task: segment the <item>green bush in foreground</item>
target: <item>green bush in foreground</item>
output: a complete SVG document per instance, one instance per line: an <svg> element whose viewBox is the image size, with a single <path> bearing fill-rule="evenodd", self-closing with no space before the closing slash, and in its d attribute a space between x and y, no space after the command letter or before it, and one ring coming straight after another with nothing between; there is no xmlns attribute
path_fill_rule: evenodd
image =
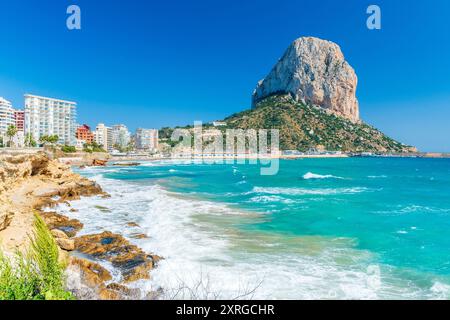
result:
<svg viewBox="0 0 450 320"><path fill-rule="evenodd" d="M64 289L64 266L59 263L58 259L59 257L57 244L52 236L45 223L38 215L35 215L34 230L30 248L26 255L17 253L14 259L9 259L0 252L0 300L70 300L74 299L73 295Z"/></svg>

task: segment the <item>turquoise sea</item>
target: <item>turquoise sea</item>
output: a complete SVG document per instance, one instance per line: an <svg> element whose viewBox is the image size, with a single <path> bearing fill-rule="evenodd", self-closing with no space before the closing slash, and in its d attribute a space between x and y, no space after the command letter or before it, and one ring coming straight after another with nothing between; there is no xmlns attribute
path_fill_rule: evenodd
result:
<svg viewBox="0 0 450 320"><path fill-rule="evenodd" d="M78 172L97 181L113 196L109 199L85 198L72 204L80 213L71 212L67 206L61 206L58 210L85 223L84 234L108 230L121 233L146 250L165 257L150 279L133 284L145 290L163 289L167 298L354 299L448 299L450 295L450 159L386 158L350 158L345 159L325 159L281 160L279 173L274 176L260 176L260 166L247 164L210 164L163 161L147 162L138 167L89 168ZM139 233L148 234L148 239L133 239ZM127 222L137 222L140 227L128 227ZM194 296L190 289L195 287L197 292Z"/></svg>

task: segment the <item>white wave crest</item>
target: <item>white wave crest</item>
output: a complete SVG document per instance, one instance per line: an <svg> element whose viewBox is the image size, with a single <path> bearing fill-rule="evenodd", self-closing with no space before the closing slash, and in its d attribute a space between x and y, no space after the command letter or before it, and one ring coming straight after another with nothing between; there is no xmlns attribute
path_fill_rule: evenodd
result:
<svg viewBox="0 0 450 320"><path fill-rule="evenodd" d="M248 202L253 203L253 202L260 203L275 203L292 204L297 202L291 199L287 199L279 196L271 196L267 195L265 196L255 196L248 200Z"/></svg>
<svg viewBox="0 0 450 320"><path fill-rule="evenodd" d="M60 205L56 210L68 216L79 219L85 226L80 234L97 233L107 230L122 234L147 252L158 254L164 258L151 273L151 280L140 280L132 285L148 293L162 287L168 299L210 298L233 299L250 290L256 289L252 296L241 296L245 299L353 299L400 298L406 293L419 296L426 296L419 288L411 287L409 283L395 284L384 272L379 286L370 286L372 275L365 269L366 253L338 245L338 250L330 246L330 240L325 240L323 245L320 239L284 237L271 232L256 232L241 230L236 227L241 217L245 220L262 218L259 214L250 214L221 203L187 198L179 194L171 193L159 186L104 178L98 171L94 178L112 198L91 197L72 202L72 207L79 211L73 213L67 205ZM281 200L283 195L358 193L368 190L364 188L319 189L314 190L294 188L268 188L256 187L252 192L264 194L254 200L264 201ZM433 296L444 296L448 289L438 283L431 288ZM148 239L135 239L131 236L136 232L148 234ZM128 228L127 222L136 222L140 227ZM338 263L335 261L348 261L351 257L352 265ZM194 287L205 292L195 291L193 297L189 292ZM95 208L105 207L110 210L100 210ZM295 241L293 247L290 241Z"/></svg>
<svg viewBox="0 0 450 320"><path fill-rule="evenodd" d="M329 188L317 189L295 188L268 187L254 187L252 191L254 193L266 194L287 195L326 195L349 194L355 194L365 192L370 190L364 187L342 188Z"/></svg>
<svg viewBox="0 0 450 320"><path fill-rule="evenodd" d="M309 172L302 176L304 180L317 179L344 179L344 178L332 175L324 175L316 174Z"/></svg>

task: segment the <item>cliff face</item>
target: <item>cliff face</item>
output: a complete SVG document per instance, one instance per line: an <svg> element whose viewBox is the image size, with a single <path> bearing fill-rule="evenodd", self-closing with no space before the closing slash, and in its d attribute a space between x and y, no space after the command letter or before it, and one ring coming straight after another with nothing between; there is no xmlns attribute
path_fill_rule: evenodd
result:
<svg viewBox="0 0 450 320"><path fill-rule="evenodd" d="M291 44L283 56L274 67L267 77L259 82L253 94L253 107L263 99L275 94L289 93L295 101L318 106L328 110L336 115L341 116L355 122L359 121L359 105L356 97L357 77L352 67L347 63L341 50L338 45L332 42L311 37L304 37L296 40Z"/></svg>
<svg viewBox="0 0 450 320"><path fill-rule="evenodd" d="M10 224L16 212L8 192L13 189L26 179L34 175L40 174L42 170L48 166L48 160L44 160L44 157L35 155L37 156L2 156L0 159L0 231L6 229Z"/></svg>
<svg viewBox="0 0 450 320"><path fill-rule="evenodd" d="M61 201L71 200L81 195L102 194L101 188L95 183L72 172L69 167L56 161L52 161L44 153L30 155L0 155L0 238L1 246L7 251L13 251L18 248L23 249L28 241L28 233L32 229L33 213L40 207L52 203L54 197Z"/></svg>

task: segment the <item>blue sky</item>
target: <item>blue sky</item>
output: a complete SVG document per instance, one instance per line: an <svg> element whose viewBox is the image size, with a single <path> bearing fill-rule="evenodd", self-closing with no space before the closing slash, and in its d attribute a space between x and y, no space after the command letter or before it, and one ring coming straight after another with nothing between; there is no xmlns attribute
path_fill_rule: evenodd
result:
<svg viewBox="0 0 450 320"><path fill-rule="evenodd" d="M189 124L196 120L210 121L250 107L251 94L257 82L266 75L291 42L301 36L314 36L337 42L359 77L358 96L363 119L403 142L418 146L421 150L450 151L450 24L447 16L450 12L450 0L413 1L395 0L384 1L344 0L340 1L264 0L167 0L163 1L125 0L42 0L14 1L0 0L0 95L12 101L16 107L23 107L23 93L31 93L78 101L78 122L93 125L101 121L108 124L125 123L133 130L139 127L156 127ZM82 31L69 31L66 27L66 8L73 3L79 5L82 11ZM378 4L382 11L382 31L371 31L366 28L366 8L371 4Z"/></svg>

